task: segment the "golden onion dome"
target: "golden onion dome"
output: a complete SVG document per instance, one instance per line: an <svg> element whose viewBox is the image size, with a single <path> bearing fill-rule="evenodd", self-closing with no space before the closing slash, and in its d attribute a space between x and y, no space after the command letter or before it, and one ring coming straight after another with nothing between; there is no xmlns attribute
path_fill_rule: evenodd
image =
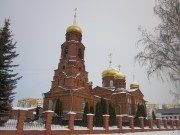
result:
<svg viewBox="0 0 180 135"><path fill-rule="evenodd" d="M131 85L130 83L130 88L139 88L140 85L136 82L134 81Z"/></svg>
<svg viewBox="0 0 180 135"><path fill-rule="evenodd" d="M90 79L88 82L89 85L92 85L93 83Z"/></svg>
<svg viewBox="0 0 180 135"><path fill-rule="evenodd" d="M82 31L80 27L76 25L71 25L73 26L69 26L66 30L66 34L68 32L74 31L77 32L82 33Z"/></svg>
<svg viewBox="0 0 180 135"><path fill-rule="evenodd" d="M119 71L113 68L109 68L111 69L104 70L102 73L102 77L111 76L112 76L116 75Z"/></svg>
<svg viewBox="0 0 180 135"><path fill-rule="evenodd" d="M74 20L73 25L69 26L66 30L66 34L68 32L74 31L77 32L82 33L82 31L80 27L76 25L76 14L77 8L75 8Z"/></svg>
<svg viewBox="0 0 180 135"><path fill-rule="evenodd" d="M113 76L115 77L113 78L118 79L125 79L126 77L123 73L119 72Z"/></svg>

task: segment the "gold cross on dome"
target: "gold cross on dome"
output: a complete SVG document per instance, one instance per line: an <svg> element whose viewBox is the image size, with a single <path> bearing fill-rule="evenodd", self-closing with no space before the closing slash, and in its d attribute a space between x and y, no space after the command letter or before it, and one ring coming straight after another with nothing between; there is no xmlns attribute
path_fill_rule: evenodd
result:
<svg viewBox="0 0 180 135"><path fill-rule="evenodd" d="M135 81L135 75L133 73L133 81Z"/></svg>
<svg viewBox="0 0 180 135"><path fill-rule="evenodd" d="M110 53L109 56L109 69L111 67L112 61L112 53Z"/></svg>
<svg viewBox="0 0 180 135"><path fill-rule="evenodd" d="M121 65L118 65L118 68L120 72Z"/></svg>
<svg viewBox="0 0 180 135"><path fill-rule="evenodd" d="M74 12L75 12L74 16L74 20L73 25L76 25L76 16L77 8L75 8Z"/></svg>

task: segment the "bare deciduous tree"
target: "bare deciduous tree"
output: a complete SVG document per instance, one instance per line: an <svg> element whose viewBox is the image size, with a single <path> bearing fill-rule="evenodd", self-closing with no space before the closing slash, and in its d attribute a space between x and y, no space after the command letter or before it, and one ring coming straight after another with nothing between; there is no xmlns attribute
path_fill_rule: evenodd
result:
<svg viewBox="0 0 180 135"><path fill-rule="evenodd" d="M141 66L146 66L147 68L147 73L149 78L152 74L157 74L159 77L164 78L164 77L173 82L174 85L178 90L180 94L179 84L180 86L180 0L157 0L157 3L154 8L154 13L160 18L161 22L155 29L155 33L153 34L150 33L140 27L139 30L141 34L141 37L139 41L138 40L138 45L144 45L142 51L138 53L135 57L135 60L139 62Z"/></svg>

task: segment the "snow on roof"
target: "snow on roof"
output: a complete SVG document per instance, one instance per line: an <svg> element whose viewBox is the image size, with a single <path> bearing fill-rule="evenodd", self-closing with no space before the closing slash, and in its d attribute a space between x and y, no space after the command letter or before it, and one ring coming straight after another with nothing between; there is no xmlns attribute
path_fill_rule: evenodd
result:
<svg viewBox="0 0 180 135"><path fill-rule="evenodd" d="M75 60L67 60L70 61L77 61Z"/></svg>
<svg viewBox="0 0 180 135"><path fill-rule="evenodd" d="M107 90L114 91L114 87L101 87Z"/></svg>
<svg viewBox="0 0 180 135"><path fill-rule="evenodd" d="M110 100L107 98L102 97L95 95L92 96L99 98L102 98L106 100Z"/></svg>
<svg viewBox="0 0 180 135"><path fill-rule="evenodd" d="M43 111L46 112L55 112L51 110L46 110L48 111Z"/></svg>
<svg viewBox="0 0 180 135"><path fill-rule="evenodd" d="M127 93L124 91L122 92L111 93L113 94L111 95L122 94Z"/></svg>
<svg viewBox="0 0 180 135"><path fill-rule="evenodd" d="M128 92L133 92L139 89L128 89Z"/></svg>
<svg viewBox="0 0 180 135"><path fill-rule="evenodd" d="M102 116L109 116L111 115L105 114Z"/></svg>
<svg viewBox="0 0 180 135"><path fill-rule="evenodd" d="M90 115L94 116L94 114L89 113L85 115Z"/></svg>
<svg viewBox="0 0 180 135"><path fill-rule="evenodd" d="M128 93L128 91L123 91L119 92L115 92L111 94L113 95L120 94L127 94L131 95L132 94Z"/></svg>
<svg viewBox="0 0 180 135"><path fill-rule="evenodd" d="M70 40L66 42L70 42L79 43L79 41L74 40Z"/></svg>
<svg viewBox="0 0 180 135"><path fill-rule="evenodd" d="M124 88L117 88L117 90L127 90Z"/></svg>
<svg viewBox="0 0 180 135"><path fill-rule="evenodd" d="M93 94L94 97L101 98L100 96L94 95Z"/></svg>
<svg viewBox="0 0 180 135"><path fill-rule="evenodd" d="M101 92L102 88L104 90L112 91L116 90L111 87L102 87L98 86L94 88L95 90L93 91L100 90Z"/></svg>
<svg viewBox="0 0 180 135"><path fill-rule="evenodd" d="M71 111L69 112L67 113L69 114L76 114L76 113Z"/></svg>

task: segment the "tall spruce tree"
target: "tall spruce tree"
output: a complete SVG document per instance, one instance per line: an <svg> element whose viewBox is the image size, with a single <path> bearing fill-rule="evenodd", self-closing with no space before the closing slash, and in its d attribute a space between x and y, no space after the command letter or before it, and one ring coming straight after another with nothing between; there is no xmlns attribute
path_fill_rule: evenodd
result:
<svg viewBox="0 0 180 135"><path fill-rule="evenodd" d="M116 118L115 110L113 106L110 104L109 105L109 111L110 119L112 119Z"/></svg>
<svg viewBox="0 0 180 135"><path fill-rule="evenodd" d="M93 106L90 106L90 113L93 114L94 114L94 110Z"/></svg>
<svg viewBox="0 0 180 135"><path fill-rule="evenodd" d="M14 64L13 63L14 58L16 58L19 54L15 51L16 45L17 42L13 42L13 34L12 36L9 26L10 28L10 20L5 18L4 27L0 28L0 117L3 117L4 115L8 115L8 114L11 109L11 104L14 98L14 96L15 92L12 91L16 88L17 82L18 80L22 78L23 77L18 77L18 73L14 73L14 72L13 68L19 66Z"/></svg>
<svg viewBox="0 0 180 135"><path fill-rule="evenodd" d="M101 104L102 103L98 102L96 104L95 117L96 124L95 122L96 126L101 126L103 123L102 108Z"/></svg>
<svg viewBox="0 0 180 135"><path fill-rule="evenodd" d="M97 102L96 107L95 114L95 118L100 118L100 117L102 114L102 110L99 102Z"/></svg>
<svg viewBox="0 0 180 135"><path fill-rule="evenodd" d="M40 107L37 106L36 109L36 115L39 116L39 111Z"/></svg>
<svg viewBox="0 0 180 135"><path fill-rule="evenodd" d="M152 116L153 120L156 120L156 116L154 110L152 112Z"/></svg>
<svg viewBox="0 0 180 135"><path fill-rule="evenodd" d="M107 111L107 104L105 99L103 98L101 98L100 107L101 105L102 111L102 115L109 113Z"/></svg>
<svg viewBox="0 0 180 135"><path fill-rule="evenodd" d="M36 108L36 113L34 117L34 120L38 120L39 118L39 111L40 107L38 105Z"/></svg>
<svg viewBox="0 0 180 135"><path fill-rule="evenodd" d="M135 118L138 119L138 117L142 117L142 109L140 104L138 104L137 107L136 115Z"/></svg>
<svg viewBox="0 0 180 135"><path fill-rule="evenodd" d="M145 119L146 115L145 106L143 105L138 104L137 108L136 117L135 116L136 120L138 117L144 117Z"/></svg>
<svg viewBox="0 0 180 135"><path fill-rule="evenodd" d="M85 121L87 121L87 115L85 115L89 113L89 105L87 101L84 108L83 119Z"/></svg>
<svg viewBox="0 0 180 135"><path fill-rule="evenodd" d="M101 126L103 122L103 115L108 113L107 104L105 99L103 98L101 98L101 101L96 104L95 117L96 122L100 124Z"/></svg>
<svg viewBox="0 0 180 135"><path fill-rule="evenodd" d="M58 98L56 102L55 108L55 112L58 116L62 116L63 111L62 108L62 103L59 98Z"/></svg>
<svg viewBox="0 0 180 135"><path fill-rule="evenodd" d="M146 114L146 107L143 105L141 105L142 113L142 117L146 118L144 117L148 116Z"/></svg>

